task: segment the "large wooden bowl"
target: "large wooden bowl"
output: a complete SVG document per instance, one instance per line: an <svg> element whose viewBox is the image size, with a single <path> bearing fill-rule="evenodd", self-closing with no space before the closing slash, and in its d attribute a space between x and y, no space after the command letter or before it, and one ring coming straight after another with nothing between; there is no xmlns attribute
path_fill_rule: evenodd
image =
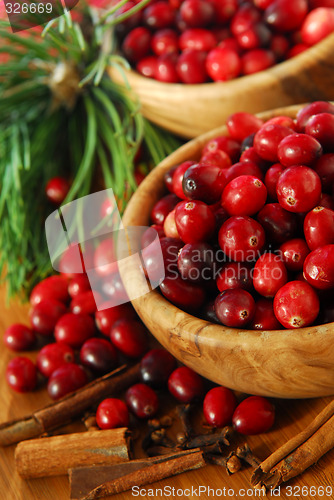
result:
<svg viewBox="0 0 334 500"><path fill-rule="evenodd" d="M292 330L264 331L239 330L213 324L185 313L167 301L158 291L154 290L134 300L133 305L144 322L158 341L178 359L207 378L219 384L247 393L286 398L300 398L324 396L334 394L334 323L318 326ZM225 125L189 142L168 157L156 167L144 181L131 199L124 216L124 226L143 226L149 224L149 214L154 204L164 192L163 179L164 173L173 166L188 159L197 159L204 144L210 139L226 132ZM125 266L120 265L121 273L126 287L130 293L139 291L143 286L142 275L128 261ZM299 105L260 114L263 119L282 114L294 117Z"/></svg>
<svg viewBox="0 0 334 500"><path fill-rule="evenodd" d="M144 77L134 71L125 71L131 89L139 98L143 115L155 123L175 133L187 138L192 138L222 125L231 113L239 111L245 111L253 113L269 110L275 107L284 106L316 100L334 100L334 33L322 41L301 54L295 57L256 74L235 79L231 81L195 85L175 84L168 84ZM119 83L124 84L124 75L115 69L109 68L110 78Z"/></svg>

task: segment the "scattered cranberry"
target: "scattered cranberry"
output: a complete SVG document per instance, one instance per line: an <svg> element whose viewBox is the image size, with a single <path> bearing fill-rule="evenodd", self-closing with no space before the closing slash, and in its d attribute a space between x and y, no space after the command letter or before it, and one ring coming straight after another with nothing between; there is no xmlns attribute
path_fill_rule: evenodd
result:
<svg viewBox="0 0 334 500"><path fill-rule="evenodd" d="M68 279L63 276L55 275L57 276L51 276L43 280L34 287L31 293L30 298L30 304L34 306L35 305L46 299L53 299L60 302L66 303L69 299L68 284Z"/></svg>
<svg viewBox="0 0 334 500"><path fill-rule="evenodd" d="M50 377L48 382L47 389L49 395L53 400L57 400L74 391L79 389L88 383L88 378L85 371L81 366L74 363L66 363L54 371Z"/></svg>
<svg viewBox="0 0 334 500"><path fill-rule="evenodd" d="M96 338L91 338L86 341L82 346L80 350L80 360L82 364L87 367L100 374L106 373L113 370L117 365L118 359L116 350L112 344L108 341L104 339Z"/></svg>
<svg viewBox="0 0 334 500"><path fill-rule="evenodd" d="M36 387L37 381L37 373L36 368L33 362L28 358L19 356L12 359L8 364L6 370L6 379L9 386L14 390L21 393L32 391Z"/></svg>
<svg viewBox="0 0 334 500"><path fill-rule="evenodd" d="M46 195L49 200L56 205L60 205L65 199L68 193L70 188L70 184L68 180L62 177L55 177L50 179L47 184L45 189Z"/></svg>
<svg viewBox="0 0 334 500"><path fill-rule="evenodd" d="M13 351L24 351L29 350L35 345L36 341L36 337L35 333L31 329L26 326L22 324L17 324L12 325L7 328L4 334L3 340L6 347Z"/></svg>
<svg viewBox="0 0 334 500"><path fill-rule="evenodd" d="M111 308L103 309L96 311L95 315L95 319L97 327L105 336L109 337L111 328L116 321L123 318L132 319L136 319L136 314L133 308L130 304L129 303L118 305Z"/></svg>
<svg viewBox="0 0 334 500"><path fill-rule="evenodd" d="M134 385L127 390L125 395L125 399L127 406L137 417L142 419L146 419L150 418L154 416L158 410L159 404L158 396L152 388L147 385L142 383L139 383Z"/></svg>
<svg viewBox="0 0 334 500"><path fill-rule="evenodd" d="M97 409L96 414L96 420L97 424L100 429L110 429L129 426L129 414L128 409L125 403L119 399L113 398L107 398L100 403Z"/></svg>
<svg viewBox="0 0 334 500"><path fill-rule="evenodd" d="M142 381L147 384L154 387L160 387L164 386L167 382L170 375L176 367L176 361L174 357L167 351L163 349L156 348L151 350L145 354L141 361L140 368Z"/></svg>
<svg viewBox="0 0 334 500"><path fill-rule="evenodd" d="M68 286L68 292L72 299L91 289L89 280L86 274L80 274L72 278Z"/></svg>
<svg viewBox="0 0 334 500"><path fill-rule="evenodd" d="M68 345L64 343L52 343L43 347L38 354L36 362L39 372L46 377L49 378L56 369L65 364L74 362L74 353L72 348Z"/></svg>
<svg viewBox="0 0 334 500"><path fill-rule="evenodd" d="M46 299L33 306L33 307L30 311L30 321L33 328L36 332L42 335L47 336L51 336L58 320L66 313L66 308L64 304L60 302L53 299Z"/></svg>
<svg viewBox="0 0 334 500"><path fill-rule="evenodd" d="M130 358L139 358L146 352L148 340L147 335L147 331L143 324L136 320L125 318L118 320L112 327L110 333L110 339L112 343L117 349Z"/></svg>
<svg viewBox="0 0 334 500"><path fill-rule="evenodd" d="M223 387L215 387L208 392L205 397L203 403L203 410L204 416L208 424L215 427L223 427L227 425L232 421L232 417L237 404L236 398L234 394L230 389Z"/></svg>
<svg viewBox="0 0 334 500"><path fill-rule="evenodd" d="M75 297L70 304L70 310L75 314L94 314L97 308L96 304L96 300L92 290L88 290Z"/></svg>
<svg viewBox="0 0 334 500"><path fill-rule="evenodd" d="M203 380L200 375L199 375L191 369L185 366L183 366L174 370L171 374L168 380L168 389L172 396L176 399L182 403L189 403L203 396L204 386Z"/></svg>
<svg viewBox="0 0 334 500"><path fill-rule="evenodd" d="M249 292L240 288L235 288L226 290L219 295L218 296L215 301L215 311L218 318L224 326L241 328L247 325L251 320L255 311L255 303L253 298Z"/></svg>
<svg viewBox="0 0 334 500"><path fill-rule="evenodd" d="M65 343L74 348L80 348L86 340L94 335L95 329L94 321L91 316L84 314L79 314L67 313L60 318L55 326L55 330L54 333L56 341Z"/></svg>
<svg viewBox="0 0 334 500"><path fill-rule="evenodd" d="M235 410L232 419L233 425L236 431L244 435L253 435L263 433L269 430L273 425L275 417L275 410L273 406L266 398L259 396L250 396L242 401Z"/></svg>

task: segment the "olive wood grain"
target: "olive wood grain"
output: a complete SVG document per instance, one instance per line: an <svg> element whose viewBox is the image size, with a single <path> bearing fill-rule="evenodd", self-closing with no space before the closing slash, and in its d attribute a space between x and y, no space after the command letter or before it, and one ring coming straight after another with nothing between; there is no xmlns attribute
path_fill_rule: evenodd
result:
<svg viewBox="0 0 334 500"><path fill-rule="evenodd" d="M286 398L301 398L322 396L334 394L334 323L318 326L292 330L266 331L255 331L232 329L204 321L182 311L167 301L158 291L155 290L134 300L133 305L144 322L152 333L175 357L207 378L219 384L247 393ZM227 133L224 125L189 142L168 157L155 168L144 181L132 198L126 210L123 220L125 226L145 225L149 223L150 210L164 191L163 179L165 172L175 165L189 159L198 160L202 148L209 139ZM142 286L142 277L135 267L131 267L128 260L126 267L120 263L120 270L126 287L130 293ZM292 106L257 115L265 119L283 114L293 117L301 106Z"/></svg>
<svg viewBox="0 0 334 500"><path fill-rule="evenodd" d="M125 71L128 82L133 91L139 98L141 105L141 111L148 119L165 128L184 137L191 138L222 125L230 114L239 111L254 113L272 109L273 107L284 106L315 100L334 99L334 33L319 43L305 51L299 55L259 73L234 79L230 81L190 85L165 83L144 77L134 71ZM108 71L112 80L118 83L124 84L124 75L115 68L110 67Z"/></svg>

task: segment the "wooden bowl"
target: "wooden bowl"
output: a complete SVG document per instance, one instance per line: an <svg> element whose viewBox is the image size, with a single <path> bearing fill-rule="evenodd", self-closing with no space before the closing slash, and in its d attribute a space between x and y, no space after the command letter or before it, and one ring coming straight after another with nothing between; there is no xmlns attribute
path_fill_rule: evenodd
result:
<svg viewBox="0 0 334 500"><path fill-rule="evenodd" d="M126 265L120 263L120 271L129 294L143 290L143 295L133 301L133 305L143 321L159 342L179 360L205 377L219 384L246 393L285 398L299 398L316 397L334 394L334 323L293 330L262 331L239 330L210 323L186 313L170 303L156 290L145 294L146 283L139 271L127 261ZM170 168L188 159L198 160L202 148L208 140L227 132L224 125L187 143L161 162L149 175L140 186L128 204L123 221L125 226L144 226L149 224L149 218L152 207L164 192L163 176ZM264 120L283 114L294 117L301 106L293 106L259 114Z"/></svg>
<svg viewBox="0 0 334 500"><path fill-rule="evenodd" d="M125 71L126 75L131 88L139 98L143 115L153 122L175 133L187 138L196 137L223 124L230 114L239 111L254 113L272 109L273 105L277 107L284 106L316 100L334 100L334 33L296 57L276 65L264 71L248 76L237 78L228 82L219 82L193 85L177 84L168 84L144 77L134 71ZM112 80L124 85L124 75L114 68L109 68L109 74Z"/></svg>

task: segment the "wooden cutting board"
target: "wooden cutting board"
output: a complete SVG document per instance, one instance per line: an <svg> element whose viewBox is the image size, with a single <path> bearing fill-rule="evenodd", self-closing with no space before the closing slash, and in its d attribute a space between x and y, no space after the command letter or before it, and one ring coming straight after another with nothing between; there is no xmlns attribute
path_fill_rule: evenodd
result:
<svg viewBox="0 0 334 500"><path fill-rule="evenodd" d="M251 468L246 468L231 477L219 466L208 466L203 469L183 474L146 487L146 491L136 497L131 491L112 497L117 500L164 498L197 498L195 492L200 499L225 498L252 498L249 479L251 474ZM247 442L260 459L263 459L306 426L323 407L329 402L332 398L321 398L306 400L274 400L277 416L274 428L269 432L262 435L248 437ZM0 448L0 500L69 500L69 485L67 476L29 480L22 480L15 471L14 454L15 445L7 448ZM334 451L332 450L315 465L298 478L288 483L288 487L282 487L279 495L271 498L294 499L334 499ZM25 395L12 392L7 385L5 379L5 369L7 362L16 355L3 346L0 350L0 422L24 416L50 402L45 387ZM22 305L16 299L6 306L4 289L0 289L0 329L1 343L5 328L16 321L28 324L28 305ZM82 424L74 423L63 430L67 432L82 429ZM25 354L32 359L36 359L36 352ZM164 495L155 488L166 488ZM191 497L191 487L195 490ZM291 375L293 378L293 367L291 367ZM202 487L201 494L198 487Z"/></svg>

